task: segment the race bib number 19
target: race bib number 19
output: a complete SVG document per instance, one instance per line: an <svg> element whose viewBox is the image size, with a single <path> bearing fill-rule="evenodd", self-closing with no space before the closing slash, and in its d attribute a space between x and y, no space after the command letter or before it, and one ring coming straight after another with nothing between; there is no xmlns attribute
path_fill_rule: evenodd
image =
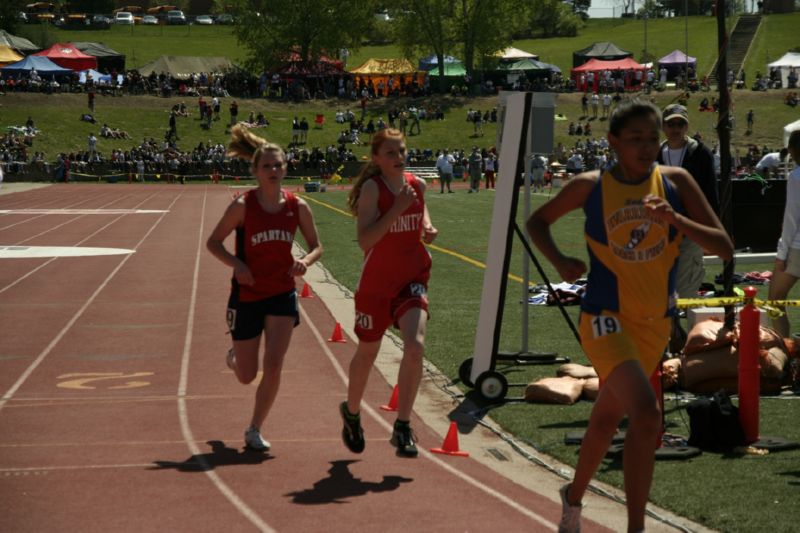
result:
<svg viewBox="0 0 800 533"><path fill-rule="evenodd" d="M618 319L612 316L598 316L591 320L593 334L595 338L598 338L610 334L621 332L621 326Z"/></svg>

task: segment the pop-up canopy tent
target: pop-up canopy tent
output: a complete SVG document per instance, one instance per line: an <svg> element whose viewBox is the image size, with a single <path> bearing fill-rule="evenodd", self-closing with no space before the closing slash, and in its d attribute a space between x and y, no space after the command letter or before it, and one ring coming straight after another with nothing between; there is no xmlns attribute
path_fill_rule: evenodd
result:
<svg viewBox="0 0 800 533"><path fill-rule="evenodd" d="M23 56L14 51L14 50L6 45L0 44L0 66L8 65L9 64L14 63L23 59Z"/></svg>
<svg viewBox="0 0 800 533"><path fill-rule="evenodd" d="M57 75L63 75L70 74L74 71L59 66L47 58L39 56L27 56L26 58L18 62L5 66L0 69L4 76L16 76L24 72L28 73L32 70L36 70L39 75L44 78L53 77Z"/></svg>
<svg viewBox="0 0 800 533"><path fill-rule="evenodd" d="M527 58L515 61L511 63L502 64L500 69L507 71L520 71L531 72L540 71L544 73L555 72L561 72L560 68L554 65L542 62L535 59Z"/></svg>
<svg viewBox="0 0 800 533"><path fill-rule="evenodd" d="M388 80L391 78L398 86L401 79L406 85L415 80L420 87L424 79L424 72L420 72L406 59L394 59L370 58L360 66L350 71L351 75L367 78L372 81L377 90L381 81L383 81L384 89L384 95L388 94Z"/></svg>
<svg viewBox="0 0 800 533"><path fill-rule="evenodd" d="M438 68L438 58L436 54L431 55L426 57L419 60L419 70L426 71L430 71L434 69ZM461 62L459 60L452 56L447 55L443 57L445 66Z"/></svg>
<svg viewBox="0 0 800 533"><path fill-rule="evenodd" d="M463 64L459 61L455 61L450 63L445 62L444 69L444 77L462 77L466 75L466 70ZM435 67L427 71L428 76L440 76L440 70L437 64Z"/></svg>
<svg viewBox="0 0 800 533"><path fill-rule="evenodd" d="M638 63L631 58L619 59L621 60L606 61L595 59L589 61L578 67L572 69L571 73L576 82L578 90L587 91L597 91L599 87L599 83L602 72L606 70L615 71L625 71L624 76L625 86L626 90L631 87L633 79L632 73L637 70L645 71L647 66ZM588 79L584 75L585 82L583 87L580 82L581 75L589 72L595 73L592 87L588 85Z"/></svg>
<svg viewBox="0 0 800 533"><path fill-rule="evenodd" d="M159 74L164 73L176 79L188 79L192 74L203 72L209 73L216 72L226 72L234 69L235 65L228 59L224 57L168 56L161 56L138 69L140 74L147 76L152 73Z"/></svg>
<svg viewBox="0 0 800 533"><path fill-rule="evenodd" d="M104 74L98 71L91 69L79 72L79 84L86 84L88 77L91 76L91 79L96 83L100 85L108 84L112 84L112 76L109 74Z"/></svg>
<svg viewBox="0 0 800 533"><path fill-rule="evenodd" d="M103 43L89 42L73 42L72 44L79 50L85 54L95 57L97 60L97 66L98 70L123 72L125 69L125 62L126 56L110 48Z"/></svg>
<svg viewBox="0 0 800 533"><path fill-rule="evenodd" d="M28 40L11 34L4 30L0 29L0 44L4 44L22 53L31 53L40 50L40 48Z"/></svg>
<svg viewBox="0 0 800 533"><path fill-rule="evenodd" d="M622 49L610 42L597 42L586 48L573 52L573 68L580 66L592 59L607 60L617 60L632 57L632 53Z"/></svg>
<svg viewBox="0 0 800 533"><path fill-rule="evenodd" d="M85 54L79 50L71 43L56 43L49 48L32 55L37 56L45 57L62 67L77 71L97 68L97 60L95 57Z"/></svg>
<svg viewBox="0 0 800 533"><path fill-rule="evenodd" d="M494 56L499 58L504 61L516 61L516 60L529 58L530 59L537 59L538 61L539 56L513 47L509 47L495 53Z"/></svg>
<svg viewBox="0 0 800 533"><path fill-rule="evenodd" d="M672 79L685 69L687 65L696 71L696 57L687 56L684 52L675 49L674 51L658 60L659 69L663 66L667 71L668 79Z"/></svg>
<svg viewBox="0 0 800 533"><path fill-rule="evenodd" d="M800 53L789 52L776 61L768 64L769 69L779 69L781 76L782 87L788 87L788 83L787 79L789 74L792 69L795 69L799 77L800 75Z"/></svg>
<svg viewBox="0 0 800 533"><path fill-rule="evenodd" d="M783 144L786 148L788 145L789 138L792 132L796 130L800 130L800 119L784 126L783 131ZM795 162L796 164L800 164L800 162Z"/></svg>

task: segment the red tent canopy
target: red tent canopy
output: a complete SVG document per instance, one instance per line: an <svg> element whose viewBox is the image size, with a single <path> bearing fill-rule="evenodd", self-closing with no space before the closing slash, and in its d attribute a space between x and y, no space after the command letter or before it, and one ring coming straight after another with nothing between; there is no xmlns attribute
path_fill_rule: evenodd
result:
<svg viewBox="0 0 800 533"><path fill-rule="evenodd" d="M83 53L70 43L56 43L49 48L33 55L46 57L61 67L70 69L76 71L80 71L88 69L97 69L97 59L93 56L88 55Z"/></svg>
<svg viewBox="0 0 800 533"><path fill-rule="evenodd" d="M604 60L592 59L580 66L572 69L572 72L605 71L603 70L638 70L645 69L644 65L638 63L634 60L630 58L626 58L618 60Z"/></svg>
<svg viewBox="0 0 800 533"><path fill-rule="evenodd" d="M647 67L630 58L615 60L604 60L592 59L581 65L572 69L571 74L576 83L577 90L586 91L597 92L602 89L600 81L603 72L607 70L616 73L611 76L617 78L621 77L624 81L625 90L637 89L638 83L633 75L633 71L642 71L643 75ZM585 76L589 72L593 73L593 76ZM606 90L612 90L609 86ZM620 75L619 71L623 71ZM591 81L588 77L592 77Z"/></svg>

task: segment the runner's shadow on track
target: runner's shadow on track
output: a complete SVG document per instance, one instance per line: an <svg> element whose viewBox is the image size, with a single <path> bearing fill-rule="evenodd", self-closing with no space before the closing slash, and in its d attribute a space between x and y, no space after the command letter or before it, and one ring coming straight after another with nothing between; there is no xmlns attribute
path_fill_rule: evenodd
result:
<svg viewBox="0 0 800 533"><path fill-rule="evenodd" d="M367 482L353 476L348 467L352 463L360 462L355 460L330 461L332 466L328 471L330 476L315 483L312 488L289 493L284 496L291 496L293 503L302 504L348 503L347 499L358 496L363 496L372 492L384 492L396 490L403 483L411 482L414 478L407 478L399 476L384 476L382 482Z"/></svg>
<svg viewBox="0 0 800 533"><path fill-rule="evenodd" d="M274 457L261 452L249 450L243 450L227 447L223 441L212 440L206 443L211 446L212 452L193 455L182 462L155 460L155 466L149 467L148 470L161 470L172 469L182 472L196 473L213 470L220 466L243 465L257 465L272 459Z"/></svg>

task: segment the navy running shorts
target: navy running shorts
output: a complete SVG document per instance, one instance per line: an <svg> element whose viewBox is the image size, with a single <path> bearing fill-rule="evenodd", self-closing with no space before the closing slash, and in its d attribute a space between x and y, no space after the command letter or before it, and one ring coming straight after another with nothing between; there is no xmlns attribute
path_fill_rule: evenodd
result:
<svg viewBox="0 0 800 533"><path fill-rule="evenodd" d="M262 300L250 302L239 302L236 291L232 291L228 304L227 313L227 323L233 339L238 341L251 339L260 336L264 329L267 315L280 316L293 316L295 320L295 327L300 324L297 291L293 290L273 296Z"/></svg>

